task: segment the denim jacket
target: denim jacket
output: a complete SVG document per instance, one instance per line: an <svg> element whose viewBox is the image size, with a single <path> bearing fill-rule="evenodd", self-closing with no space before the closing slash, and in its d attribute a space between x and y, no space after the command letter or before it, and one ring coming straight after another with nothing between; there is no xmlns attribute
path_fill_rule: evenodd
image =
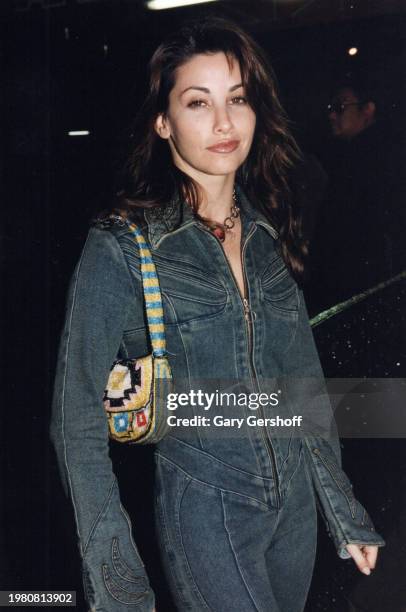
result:
<svg viewBox="0 0 406 612"><path fill-rule="evenodd" d="M278 508L283 501L296 464L293 459L302 451L316 491L319 508L341 559L350 557L344 546L349 543L384 546L363 506L356 500L350 482L342 470L339 444L302 293L286 268L278 248L278 233L238 189L242 226L242 258L247 300L243 300L220 241L195 217L188 206L173 200L164 210L146 210L142 230L151 247L162 290L168 353L177 390L187 392L190 388L214 391L219 388L280 394L278 406L267 405L255 411L245 405L232 405L232 416L244 418L244 426L219 433L208 427L177 427L157 447L170 454L170 438L176 437L247 473L272 479L273 485L264 500ZM138 251L126 226L117 222L91 227L70 285L64 330L61 337L54 393L51 432L66 493L72 501L82 564L85 594L91 611L108 612L132 609L151 612L155 602L145 568L132 538L130 520L121 502L109 454L107 424L102 398L111 365L116 358L143 356L151 352L145 322ZM291 428L283 432L270 422L254 427L247 426L247 416L255 414L264 417L303 415L303 423L299 434ZM200 408L189 404L172 413L183 417L209 414Z"/></svg>

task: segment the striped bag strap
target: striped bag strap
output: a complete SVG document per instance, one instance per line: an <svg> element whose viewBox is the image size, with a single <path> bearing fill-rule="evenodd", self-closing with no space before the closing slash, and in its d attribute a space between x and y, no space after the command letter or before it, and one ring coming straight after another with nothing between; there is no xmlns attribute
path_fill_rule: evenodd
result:
<svg viewBox="0 0 406 612"><path fill-rule="evenodd" d="M163 313L163 308L160 287L155 265L153 261L150 249L141 232L137 225L126 221L126 222L138 245L140 253L140 264L148 328L154 357L163 357L166 353L166 342Z"/></svg>

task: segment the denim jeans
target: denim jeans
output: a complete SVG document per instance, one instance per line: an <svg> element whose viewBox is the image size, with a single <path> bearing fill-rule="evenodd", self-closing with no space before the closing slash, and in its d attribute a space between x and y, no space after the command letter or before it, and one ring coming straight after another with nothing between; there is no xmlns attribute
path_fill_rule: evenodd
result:
<svg viewBox="0 0 406 612"><path fill-rule="evenodd" d="M304 459L304 446L295 451L294 469L284 487L285 492L279 508L271 503L265 503L266 489L273 489L274 481L236 469L205 452L169 436L165 442L165 450L156 450L156 526L164 568L178 611L247 612L300 612L304 608L314 566L317 529L316 506L313 490Z"/></svg>

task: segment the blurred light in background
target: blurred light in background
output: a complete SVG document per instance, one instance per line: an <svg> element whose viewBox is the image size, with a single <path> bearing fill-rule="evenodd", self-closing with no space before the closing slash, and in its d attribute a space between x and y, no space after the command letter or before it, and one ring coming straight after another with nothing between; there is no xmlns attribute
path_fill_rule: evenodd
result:
<svg viewBox="0 0 406 612"><path fill-rule="evenodd" d="M89 131L85 130L78 130L74 131L69 131L68 134L70 136L87 136L91 133Z"/></svg>
<svg viewBox="0 0 406 612"><path fill-rule="evenodd" d="M354 47L352 47L348 49L348 54L351 56L355 56L358 52L358 48Z"/></svg>
<svg viewBox="0 0 406 612"><path fill-rule="evenodd" d="M149 0L145 3L147 8L153 10L161 10L180 7L217 1L218 0Z"/></svg>

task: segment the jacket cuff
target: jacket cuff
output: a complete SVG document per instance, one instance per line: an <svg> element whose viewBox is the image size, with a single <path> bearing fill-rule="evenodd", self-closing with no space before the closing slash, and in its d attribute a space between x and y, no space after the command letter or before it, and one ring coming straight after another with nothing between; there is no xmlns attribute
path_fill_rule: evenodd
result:
<svg viewBox="0 0 406 612"><path fill-rule="evenodd" d="M354 540L342 542L337 546L337 550L338 556L342 559L348 559L352 557L345 548L347 544L368 545L376 546L381 547L385 546L384 540L377 534L378 537L370 541L365 539L359 540Z"/></svg>
<svg viewBox="0 0 406 612"><path fill-rule="evenodd" d="M328 532L334 543L340 558L345 559L352 557L344 547L349 544L384 546L386 541L377 533L367 512L354 495L352 486L348 478L337 462L336 457L328 442L321 438L308 436L306 440L307 454L307 464L310 470L313 483L317 496L317 503L327 527Z"/></svg>
<svg viewBox="0 0 406 612"><path fill-rule="evenodd" d="M155 598L143 563L132 537L130 519L120 501L117 480L114 480L110 495L102 511L98 516L91 530L91 534L82 552L82 576L85 596L90 612L127 612L132 609L136 612L151 612L155 604Z"/></svg>

